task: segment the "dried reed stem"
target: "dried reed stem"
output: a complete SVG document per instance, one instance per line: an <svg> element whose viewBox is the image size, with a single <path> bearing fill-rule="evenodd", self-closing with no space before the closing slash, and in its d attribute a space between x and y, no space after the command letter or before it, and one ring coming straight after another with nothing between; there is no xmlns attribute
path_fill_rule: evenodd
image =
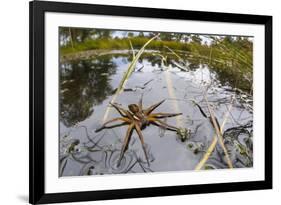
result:
<svg viewBox="0 0 281 205"><path fill-rule="evenodd" d="M195 170L201 170L202 168L205 164L213 152L214 148L215 149L218 139L217 134L215 134L211 143L205 154L197 165L196 164ZM228 119L229 115L231 111L234 98L233 98L228 108L226 113L225 114L224 119L222 123L220 129L220 133L222 137L223 129Z"/></svg>
<svg viewBox="0 0 281 205"><path fill-rule="evenodd" d="M215 129L216 133L217 136L220 144L224 152L228 166L230 167L228 168L233 168L233 166L230 158L228 154L228 152L224 144L222 136L222 133L219 128L219 125L218 125L216 120L215 119L214 113L210 105L209 104L208 100L205 94L204 97L206 101L208 110L209 110L210 116Z"/></svg>

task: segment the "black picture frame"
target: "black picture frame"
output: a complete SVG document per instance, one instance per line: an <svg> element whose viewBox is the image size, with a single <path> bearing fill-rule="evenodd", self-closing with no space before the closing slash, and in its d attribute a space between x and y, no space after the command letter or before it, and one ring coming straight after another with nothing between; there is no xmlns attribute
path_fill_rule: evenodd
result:
<svg viewBox="0 0 281 205"><path fill-rule="evenodd" d="M29 202L35 204L82 201L101 200L144 197L207 193L251 190L272 189L272 16L238 14L207 12L146 8L85 4L37 1L32 1L29 6L30 18L29 43L30 41L30 87L30 100L29 115L30 129L29 127L30 136L29 153L30 151L29 180ZM119 16L144 17L170 19L195 20L213 22L242 23L264 25L265 29L265 74L264 78L265 82L265 131L264 135L265 139L265 180L261 181L255 181L228 183L192 185L129 189L98 191L92 191L64 193L45 193L45 163L44 158L45 148L44 144L45 118L45 81L44 62L45 64L44 41L45 37L44 30L44 14L47 12L75 13L84 14L91 14Z"/></svg>

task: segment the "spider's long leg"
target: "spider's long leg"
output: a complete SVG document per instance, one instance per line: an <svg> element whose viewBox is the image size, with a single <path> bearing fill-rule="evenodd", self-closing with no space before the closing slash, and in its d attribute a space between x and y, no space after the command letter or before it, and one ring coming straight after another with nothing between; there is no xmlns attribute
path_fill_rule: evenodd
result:
<svg viewBox="0 0 281 205"><path fill-rule="evenodd" d="M110 129L123 126L128 125L128 123L126 122L122 122L124 123L109 125L111 126L105 126L97 129L95 132L99 132L104 129Z"/></svg>
<svg viewBox="0 0 281 205"><path fill-rule="evenodd" d="M131 113L125 109L121 107L114 103L110 103L120 114L121 115L124 117L131 118L129 119L133 120L133 117Z"/></svg>
<svg viewBox="0 0 281 205"><path fill-rule="evenodd" d="M149 167L150 165L148 158L147 152L145 147L144 144L144 138L142 134L141 130L138 124L136 123L135 122L135 127L138 135L142 144L142 146L145 156L146 160L148 164Z"/></svg>
<svg viewBox="0 0 281 205"><path fill-rule="evenodd" d="M147 116L148 115L159 106L166 100L163 100L155 104L144 110L144 112Z"/></svg>
<svg viewBox="0 0 281 205"><path fill-rule="evenodd" d="M130 139L130 138L132 134L133 129L135 125L133 122L128 128L126 134L121 150L120 156L118 160L117 165L119 168L122 159L124 155L124 154L127 149Z"/></svg>
<svg viewBox="0 0 281 205"><path fill-rule="evenodd" d="M162 118L173 117L178 116L183 114L181 113L152 113L154 114L150 114L149 117L158 118L156 119Z"/></svg>
<svg viewBox="0 0 281 205"><path fill-rule="evenodd" d="M122 121L126 123L130 123L132 122L128 119L124 117L117 117L119 118L115 118L108 121L103 124L100 128L96 129L95 133L96 132L98 132L104 129L105 128L107 128L106 125L113 122L121 120Z"/></svg>
<svg viewBox="0 0 281 205"><path fill-rule="evenodd" d="M163 128L168 129L172 131L177 131L178 129L177 127L170 125L158 119L154 118L148 118L148 121L156 125L157 126L159 126Z"/></svg>
<svg viewBox="0 0 281 205"><path fill-rule="evenodd" d="M161 128L165 130L168 130L176 132L177 130L174 128L165 126L156 122L152 122L150 123Z"/></svg>
<svg viewBox="0 0 281 205"><path fill-rule="evenodd" d="M121 116L126 117L127 111L123 108L119 106L115 103L110 103L110 105L114 107L118 112Z"/></svg>

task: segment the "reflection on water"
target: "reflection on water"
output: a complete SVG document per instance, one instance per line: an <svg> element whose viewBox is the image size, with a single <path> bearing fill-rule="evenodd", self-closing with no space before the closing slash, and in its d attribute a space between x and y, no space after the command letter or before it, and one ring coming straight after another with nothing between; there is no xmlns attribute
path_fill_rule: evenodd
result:
<svg viewBox="0 0 281 205"><path fill-rule="evenodd" d="M116 72L116 66L112 60L109 56L104 56L96 60L88 60L68 62L61 64L60 75L60 119L66 126L70 126L76 123L84 120L92 114L94 109L94 106L102 103L105 98L112 92L112 88L109 82L110 80L110 76Z"/></svg>
<svg viewBox="0 0 281 205"><path fill-rule="evenodd" d="M101 126L103 116L122 77L132 59L131 55L115 53L92 58L64 61L60 65L60 176L68 176L125 173L131 173L167 171L193 170L196 166L209 146L215 134L213 127L209 120L203 116L194 103L195 100L207 114L208 112L207 106L203 94L208 86L207 94L208 100L212 105L219 123L223 123L224 116L228 111L229 104L233 104L231 114L224 127L224 139L235 167L252 167L252 97L248 94L247 89L243 89L243 81L237 85L237 79L217 72L215 63L209 67L206 62L190 59L185 61L169 56L160 56L156 54L144 54L136 66L135 71L129 79L123 92L117 97L116 102L126 109L129 104L137 103L142 95L145 108L164 99L166 100L157 110L157 112L175 113L178 108L183 114L180 119L168 118L164 120L169 124L177 126L184 126L192 131L187 141L182 141L176 133L151 125L141 131L144 136L145 146L149 156L150 167L147 163L139 139L135 133L132 135L129 146L119 166L117 164L124 138L126 134L127 126L113 128L96 133L95 130ZM205 169L222 168L227 168L227 164L224 158L222 149L218 146L211 158L209 159ZM111 109L108 119L119 117L119 113ZM167 75L172 84L168 85Z"/></svg>

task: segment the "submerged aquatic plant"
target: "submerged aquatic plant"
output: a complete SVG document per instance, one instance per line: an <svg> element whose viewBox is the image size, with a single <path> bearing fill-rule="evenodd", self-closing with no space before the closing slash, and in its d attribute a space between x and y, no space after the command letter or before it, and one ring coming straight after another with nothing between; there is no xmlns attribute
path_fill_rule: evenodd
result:
<svg viewBox="0 0 281 205"><path fill-rule="evenodd" d="M181 128L178 128L176 132L178 137L179 137L179 139L183 142L189 139L191 135L191 131L190 129L179 127Z"/></svg>
<svg viewBox="0 0 281 205"><path fill-rule="evenodd" d="M205 145L201 142L188 142L187 144L187 148L191 150L194 154L198 154L200 152L204 152L205 150L204 151Z"/></svg>

